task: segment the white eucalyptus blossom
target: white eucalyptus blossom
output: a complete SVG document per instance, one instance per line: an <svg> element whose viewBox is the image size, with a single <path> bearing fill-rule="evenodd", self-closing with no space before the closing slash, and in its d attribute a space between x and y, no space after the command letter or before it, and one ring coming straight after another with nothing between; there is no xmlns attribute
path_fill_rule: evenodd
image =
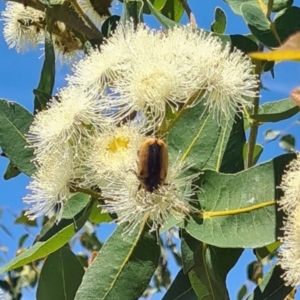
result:
<svg viewBox="0 0 300 300"><path fill-rule="evenodd" d="M285 284L288 285L296 286L300 284L300 275L299 271L300 265L300 256L299 252L300 246L300 239L299 235L300 227L300 209L299 207L291 214L288 217L284 222L284 226L283 228L284 232L284 236L279 240L282 242L277 263L281 266L284 271L284 276Z"/></svg>
<svg viewBox="0 0 300 300"><path fill-rule="evenodd" d="M234 112L253 105L250 98L258 96L256 91L258 86L257 76L253 73L251 60L237 50L231 51L229 45L222 45L221 40L200 30L196 31L189 26L177 26L167 31L157 30L151 30L144 24L139 24L136 29L132 23L128 23L124 26L120 24L112 35L101 47L101 51L94 51L74 67L74 74L68 78L69 84L79 86L92 98L102 97L101 102L103 107L110 112L115 121L118 122L135 112L139 112L148 119L150 126L156 127L161 124L165 116L167 107L170 107L173 112L184 105L193 106L202 101L218 121L223 117L232 118Z"/></svg>
<svg viewBox="0 0 300 300"><path fill-rule="evenodd" d="M87 97L77 89L71 88L61 89L58 96L52 98L48 105L48 109L41 111L37 113L26 137L28 141L34 149L38 159L39 155L53 151L60 145L68 143L75 145L79 144L82 138L89 135L90 126L96 127L103 122L107 121L101 116L98 102L92 99Z"/></svg>
<svg viewBox="0 0 300 300"><path fill-rule="evenodd" d="M127 224L123 234L125 237L131 235L137 226L149 219L150 221L151 230L155 230L159 228L172 216L178 219L182 219L186 216L196 211L189 203L191 196L195 194L195 187L193 187L192 182L199 174L184 176L183 174L190 166L181 163L177 162L170 167L165 183L151 193L139 187L140 183L136 175L132 172L122 172L107 179L108 183L102 190L103 197L107 199L102 207L105 212L118 214L117 224Z"/></svg>
<svg viewBox="0 0 300 300"><path fill-rule="evenodd" d="M284 175L282 177L280 188L284 194L281 198L279 202L280 207L288 214L293 213L297 207L300 207L300 179L299 181L300 175L300 153L297 153L297 157L291 161L286 170Z"/></svg>
<svg viewBox="0 0 300 300"><path fill-rule="evenodd" d="M23 4L8 1L5 5L5 10L1 12L1 19L4 23L3 34L6 42L10 48L15 48L18 52L28 50L29 46L35 47L39 44L44 42L44 35L43 24L45 16L44 12L28 7L25 8Z"/></svg>
<svg viewBox="0 0 300 300"><path fill-rule="evenodd" d="M257 90L258 86L258 78L253 72L254 67L250 59L237 49L231 51L230 44L223 44L219 38L201 30L195 30L190 26L180 26L168 31L167 35L164 39L173 50L173 54L178 64L188 65L189 71L184 74L187 82L193 82L194 86L188 104L192 106L202 101L213 114L216 119L220 122L221 117L231 118L233 112L240 110L244 107L253 107L252 98L258 96Z"/></svg>
<svg viewBox="0 0 300 300"><path fill-rule="evenodd" d="M29 6L25 8L23 4L12 2L7 2L5 10L1 14L1 19L4 23L4 27L3 32L5 40L10 48L16 48L17 52L28 50L30 46L34 48L39 44L45 44L45 33L44 29L45 25L45 15L42 11L34 9ZM58 21L53 24L52 40L56 59L62 63L70 63L81 57L83 53L81 41L69 30L63 22Z"/></svg>
<svg viewBox="0 0 300 300"><path fill-rule="evenodd" d="M136 123L128 123L120 126L110 125L103 127L101 131L97 131L87 140L87 144L84 147L84 163L86 167L84 171L82 185L86 187L95 186L95 185L101 187L105 177L115 173L122 172L127 173L137 169L137 153L141 143L145 138L142 127Z"/></svg>
<svg viewBox="0 0 300 300"><path fill-rule="evenodd" d="M32 179L27 188L32 192L23 198L24 203L29 204L30 207L26 214L30 219L34 219L43 215L49 215L55 208L57 209L56 216L56 220L60 221L62 214L64 205L70 197L70 188L72 188L73 183L76 178L75 170L76 160L73 154L73 150L69 147L59 147L56 151L39 157L39 165L36 172L32 177Z"/></svg>
<svg viewBox="0 0 300 300"><path fill-rule="evenodd" d="M126 52L126 43L115 44L112 40L114 36L107 41L110 41L101 46L101 53L97 50L92 50L85 58L74 64L73 69L74 74L71 76L67 76L66 80L68 81L69 85L78 87L87 93L88 96L93 99L101 99L102 95L107 93L107 89L115 79L118 76L122 76L123 70L123 66L126 67L132 58L131 53ZM117 107L118 103L113 103L109 98L106 101L102 100L103 109L111 109Z"/></svg>
<svg viewBox="0 0 300 300"><path fill-rule="evenodd" d="M290 163L287 170L283 176L280 187L284 193L279 202L280 207L284 210L286 217L284 221L284 226L282 229L284 233L283 237L280 239L282 243L280 250L278 262L285 271L284 276L287 285L295 286L300 284L300 275L299 271L300 265L300 234L299 236L300 225L300 154L297 152L297 158Z"/></svg>

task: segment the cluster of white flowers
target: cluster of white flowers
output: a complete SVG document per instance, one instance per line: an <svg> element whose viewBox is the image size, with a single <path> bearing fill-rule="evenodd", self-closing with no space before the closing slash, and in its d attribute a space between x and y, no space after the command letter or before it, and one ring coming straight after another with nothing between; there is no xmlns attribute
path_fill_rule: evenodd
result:
<svg viewBox="0 0 300 300"><path fill-rule="evenodd" d="M34 219L37 217L44 215L48 215L53 212L53 208L57 207L58 211L57 218L58 222L62 215L64 203L69 199L73 181L76 181L76 175L75 166L77 163L72 151L71 147L61 145L56 149L57 151L52 153L50 152L42 156L38 156L40 163L37 172L32 176L33 180L28 187L32 193L23 198L24 202L31 205L31 207L26 213L30 219Z"/></svg>
<svg viewBox="0 0 300 300"><path fill-rule="evenodd" d="M119 172L113 180L108 179L108 184L103 186L103 193L107 196L107 200L103 207L106 212L113 213L117 213L118 217L117 221L119 224L126 223L128 224L125 229L125 234L131 234L139 224L143 222L146 216L152 221L151 230L157 230L168 220L171 215L178 219L182 219L186 216L197 211L194 207L189 204L191 198L195 193L197 189L192 185L192 181L198 177L198 173L187 176L181 175L191 166L187 164L174 161L170 167L164 184L152 192L147 191L139 187L140 184L135 174L131 173Z"/></svg>
<svg viewBox="0 0 300 300"><path fill-rule="evenodd" d="M1 19L4 23L3 33L5 40L10 48L15 48L18 52L25 51L32 47L34 48L45 43L45 36L44 29L46 24L44 12L30 7L29 6L25 8L23 4L14 2L7 1L5 9L1 14ZM52 35L53 44L57 60L63 63L71 63L83 56L82 43L79 38L76 37L72 31L68 30L63 22L56 21L54 25ZM90 0L81 0L77 2L86 15L90 17L95 24L100 28L108 16L99 16L96 12Z"/></svg>
<svg viewBox="0 0 300 300"><path fill-rule="evenodd" d="M167 32L160 30L152 30L142 23L135 29L133 23L129 23L124 26L118 26L113 36L109 39L108 43L102 46L101 52L95 51L75 65L73 69L74 75L68 78L69 84L78 87L87 92L87 97L101 99L102 108L111 113L111 117L116 121L138 111L146 118L151 127L156 124L160 125L165 116L167 108L171 108L173 112L184 105L193 106L202 101L219 121L223 116L228 118L237 110L253 106L252 98L257 96L256 92L258 83L257 78L253 73L253 67L250 59L237 50L230 52L229 45L223 47L219 39L202 31L195 31L189 26L174 27Z"/></svg>
<svg viewBox="0 0 300 300"><path fill-rule="evenodd" d="M280 187L284 194L280 200L279 205L286 215L286 219L284 221L284 225L283 229L284 235L280 239L282 243L280 250L278 262L285 271L284 276L287 285L296 286L300 284L300 275L299 271L300 265L300 236L299 234L300 226L300 155L298 152L296 157L290 164L286 172L283 176Z"/></svg>
<svg viewBox="0 0 300 300"><path fill-rule="evenodd" d="M42 24L45 17L43 12L33 9L29 7L25 9L24 5L17 3L7 1L5 10L1 14L2 19L1 19L4 23L3 34L9 48L16 48L17 52L27 49L29 45L34 47L38 44L42 43L44 39L43 28Z"/></svg>
<svg viewBox="0 0 300 300"><path fill-rule="evenodd" d="M103 208L106 212L118 214L117 223L127 223L125 234L131 234L139 224L149 218L153 230L162 226L171 215L181 218L193 211L193 207L189 205L190 198L196 192L193 182L198 174L186 175L190 165L171 157L167 174L163 184L150 191L141 186L136 172L139 147L148 137L162 132L161 127L168 110L175 112L180 109L190 109L203 100L207 108L216 118L231 118L232 114L243 107L252 107L250 98L256 96L257 78L253 75L251 61L237 51L230 52L229 46L223 47L219 39L202 31L195 31L189 26L175 27L167 31L151 30L143 23L134 28L133 22L118 26L115 32L101 47L101 51L95 50L73 66L73 75L67 78L68 84L48 105L48 109L37 113L27 137L34 150L36 156L34 160L38 169L29 186L32 193L25 197L24 201L33 205L27 214L32 218L48 213L55 207L62 208L73 191L98 187L105 201ZM56 216L61 219L61 209Z"/></svg>

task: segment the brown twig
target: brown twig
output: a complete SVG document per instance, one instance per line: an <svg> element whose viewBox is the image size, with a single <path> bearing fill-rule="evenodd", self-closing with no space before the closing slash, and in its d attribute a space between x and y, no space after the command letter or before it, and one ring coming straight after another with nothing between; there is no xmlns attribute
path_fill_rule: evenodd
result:
<svg viewBox="0 0 300 300"><path fill-rule="evenodd" d="M77 187L71 187L75 190L74 191L83 193L91 196L96 199L103 199L103 197L101 193L90 189L86 189L82 188L75 186Z"/></svg>
<svg viewBox="0 0 300 300"><path fill-rule="evenodd" d="M195 17L190 7L187 2L187 0L179 0L179 1L187 14L190 23L193 28L196 28L197 26Z"/></svg>

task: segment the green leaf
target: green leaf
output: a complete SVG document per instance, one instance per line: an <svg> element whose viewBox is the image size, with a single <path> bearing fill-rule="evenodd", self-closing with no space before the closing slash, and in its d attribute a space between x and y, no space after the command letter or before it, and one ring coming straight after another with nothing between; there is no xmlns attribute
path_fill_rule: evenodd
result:
<svg viewBox="0 0 300 300"><path fill-rule="evenodd" d="M22 172L29 176L33 174L36 169L34 165L31 161L34 157L33 153L33 149L27 147L29 146L26 140L25 135L28 131L31 124L33 120L33 115L21 106L19 104L2 99L0 99L0 145L2 149L5 154L16 167Z"/></svg>
<svg viewBox="0 0 300 300"><path fill-rule="evenodd" d="M241 10L243 17L245 20L251 32L260 42L269 47L277 47L280 45L279 44L270 28L270 24L264 13L258 5L255 5L247 3L245 3L241 6Z"/></svg>
<svg viewBox="0 0 300 300"><path fill-rule="evenodd" d="M48 238L43 239L44 235L45 237L46 235L53 228L58 229L51 235L47 237L49 238L55 234L62 229L63 229L66 224L63 222L60 222L59 225L61 227L56 226L55 227L56 221L56 217L55 215L50 218L44 216L43 221L43 227L42 227L40 232L36 237L33 243L34 244L39 241L46 241L47 239ZM71 222L70 220L67 224L71 224ZM63 226L61 226L62 224L63 223L64 223Z"/></svg>
<svg viewBox="0 0 300 300"><path fill-rule="evenodd" d="M167 0L150 0L151 3L154 8L157 12L161 11L162 9L165 5ZM147 0L143 0L144 2L143 13L146 14L151 14L151 11L147 3Z"/></svg>
<svg viewBox="0 0 300 300"><path fill-rule="evenodd" d="M22 248L26 240L28 239L29 235L30 234L25 234L21 236L18 243L18 248Z"/></svg>
<svg viewBox="0 0 300 300"><path fill-rule="evenodd" d="M271 25L266 16L266 6L262 9L257 1L245 1L240 7L241 12L252 34L262 43L268 47L276 47L280 46L279 41L275 38L275 34L271 30ZM279 40L283 42L292 34L300 30L300 25L298 21L300 17L300 8L296 7L288 7L276 15L274 21L274 26L278 35Z"/></svg>
<svg viewBox="0 0 300 300"><path fill-rule="evenodd" d="M91 210L91 205L89 205L78 214L75 218L75 220L77 227L75 228L74 224L72 219L67 220L63 220L57 225L55 224L53 228L46 232L35 244L25 251L20 254L7 264L0 268L0 274L15 269L24 265L40 259L54 252L60 248L67 243L84 224L88 218Z"/></svg>
<svg viewBox="0 0 300 300"><path fill-rule="evenodd" d="M242 300L247 293L247 287L244 283L240 289L238 293L237 299L240 300Z"/></svg>
<svg viewBox="0 0 300 300"><path fill-rule="evenodd" d="M216 32L214 33L222 34L225 32L226 26L226 16L224 12L220 7L216 7L215 10L215 20L212 24L211 27L211 31Z"/></svg>
<svg viewBox="0 0 300 300"><path fill-rule="evenodd" d="M177 25L177 23L170 19L166 17L159 11L154 7L150 1L151 0L146 0L148 7L152 14L166 29L171 28Z"/></svg>
<svg viewBox="0 0 300 300"><path fill-rule="evenodd" d="M242 14L241 9L242 4L247 3L259 6L259 1L257 0L223 0L228 3L233 11L237 14ZM293 4L293 0L274 0L273 3L272 12L274 12L279 11L288 7L292 5ZM268 4L268 0L262 0L265 6Z"/></svg>
<svg viewBox="0 0 300 300"><path fill-rule="evenodd" d="M256 144L254 148L253 161L253 165L257 165L256 164L260 157L263 151L263 147L259 144ZM244 143L243 154L244 161L246 161L248 150L248 143L246 143L245 145Z"/></svg>
<svg viewBox="0 0 300 300"><path fill-rule="evenodd" d="M121 17L120 22L124 24L132 19L135 24L142 22L143 22L143 10L144 2L141 0L124 0L123 5L123 11Z"/></svg>
<svg viewBox="0 0 300 300"><path fill-rule="evenodd" d="M218 137L218 140L214 150L209 160L205 165L205 168L214 170L226 173L235 173L244 169L243 154L242 150L245 142L245 135L243 125L243 116L236 115L234 120L227 121L223 121L221 125L221 131Z"/></svg>
<svg viewBox="0 0 300 300"><path fill-rule="evenodd" d="M205 296L205 299L212 300L218 299L221 300L229 300L229 296L225 286L219 282L218 283L215 279L212 283L212 279L210 275L206 274L205 273L204 264L200 260L198 261L197 262L197 267L194 267L189 273L189 278L192 286L198 298L199 299L203 299Z"/></svg>
<svg viewBox="0 0 300 300"><path fill-rule="evenodd" d="M189 162L193 162L195 168L201 170L208 162L213 153L217 143L219 140L222 129L212 115L206 108L202 101L191 109L185 112L182 117L177 119L178 121L173 126L170 131L167 138L168 142L169 152L171 156L178 157L179 152L182 160L187 160Z"/></svg>
<svg viewBox="0 0 300 300"><path fill-rule="evenodd" d="M283 277L282 279L283 271L278 265L276 265L266 274L265 275L261 283L256 287L254 291L247 299L248 300L268 300L285 299L286 296L291 292L292 288L293 287L287 286L286 286Z"/></svg>
<svg viewBox="0 0 300 300"><path fill-rule="evenodd" d="M182 226L184 221L183 219L180 219L172 215L164 222L164 223L162 227L161 226L159 233L160 231L160 234L165 232L169 230L173 227L176 226L178 226L181 227L177 224L182 223Z"/></svg>
<svg viewBox="0 0 300 300"><path fill-rule="evenodd" d="M275 62L273 61L267 61L264 65L264 72L266 72L270 71L273 78L274 80L274 74L272 73L274 70Z"/></svg>
<svg viewBox="0 0 300 300"><path fill-rule="evenodd" d="M292 34L295 33L300 30L300 21L299 23L300 15L300 8L295 6L291 6L275 15L275 26L278 34L282 43L283 42Z"/></svg>
<svg viewBox="0 0 300 300"><path fill-rule="evenodd" d="M84 274L84 270L81 264L73 252L67 247L64 247L49 255L44 263L41 272L37 289L36 300L51 300L55 299L64 300L73 300L75 296L77 290L81 282L82 278Z"/></svg>
<svg viewBox="0 0 300 300"><path fill-rule="evenodd" d="M43 227L40 233L36 238L35 242L40 241L46 241L71 224L75 224L74 225L76 232L84 225L88 218L92 209L93 199L88 203L89 196L84 194L79 193L72 196L65 205L68 204L68 209L64 209L62 216L62 220L58 224L55 222L56 218L51 218ZM83 202L80 205L80 199Z"/></svg>
<svg viewBox="0 0 300 300"><path fill-rule="evenodd" d="M41 73L40 80L38 87L33 91L35 95L34 104L34 111L35 113L46 108L47 103L51 97L54 85L55 79L55 55L51 33L47 31L47 26L44 31L45 37L45 51L44 62Z"/></svg>
<svg viewBox="0 0 300 300"><path fill-rule="evenodd" d="M88 258L87 254L81 253L79 254L76 255L76 256L79 261L84 268L88 268L89 262L89 256Z"/></svg>
<svg viewBox="0 0 300 300"><path fill-rule="evenodd" d="M118 23L120 20L120 16L114 15L112 16L111 16L105 20L101 28L101 31L103 35L107 38L114 32L116 28Z"/></svg>
<svg viewBox="0 0 300 300"><path fill-rule="evenodd" d="M263 260L263 259L271 254L275 253L277 249L281 246L281 242L279 241L277 241L275 242L263 247L255 249L255 254L259 261Z"/></svg>
<svg viewBox="0 0 300 300"><path fill-rule="evenodd" d="M89 215L89 219L92 223L99 224L105 222L111 222L112 220L112 219L108 213L103 213L100 207L99 208L99 204L96 200L95 202L94 200L92 210L90 216Z"/></svg>
<svg viewBox="0 0 300 300"><path fill-rule="evenodd" d="M279 197L279 193L277 187L280 183L282 174L289 161L294 158L294 155L282 155L270 161L251 168L247 170L233 175L223 174L212 171L206 171L201 175L199 180L202 191L198 193L199 203L201 207L201 212L200 216L189 220L186 226L187 232L197 239L205 243L219 247L244 248L254 248L261 247L276 241L277 237L278 229L281 225L278 219L275 203Z"/></svg>
<svg viewBox="0 0 300 300"><path fill-rule="evenodd" d="M211 300L220 299L230 299L226 288L226 278L228 273L236 263L243 251L243 249L225 249L207 245L193 238L182 229L182 258L185 272L189 272L189 278L194 290L198 297L198 299L213 299Z"/></svg>
<svg viewBox="0 0 300 300"><path fill-rule="evenodd" d="M81 284L76 295L75 300L79 300L94 299L96 294L98 299L110 299L114 300L119 298L126 299L138 299L147 287L154 272L158 265L160 254L160 247L157 243L155 235L148 233L149 228L142 223L141 228L137 228L131 236L127 236L124 241L122 234L125 226L119 226L109 239L103 246L98 255L85 273Z"/></svg>
<svg viewBox="0 0 300 300"><path fill-rule="evenodd" d="M282 136L279 142L279 146L284 150L288 152L293 152L295 148L295 145L296 141L294 136L290 134L289 134Z"/></svg>
<svg viewBox="0 0 300 300"><path fill-rule="evenodd" d="M221 166L219 171L223 173L236 173L244 169L243 149L246 141L245 133L243 123L243 119L242 115L236 115L227 143L223 156Z"/></svg>
<svg viewBox="0 0 300 300"><path fill-rule="evenodd" d="M25 265L32 262L40 259L46 256L60 248L67 243L75 233L74 226L75 225L71 224L66 227L51 238L45 242L38 242L31 247L27 250L23 252L7 264L0 268L0 274L17 268Z"/></svg>
<svg viewBox="0 0 300 300"><path fill-rule="evenodd" d="M90 196L82 193L78 193L74 195L65 203L65 204L63 207L63 211L62 218L65 219L70 219L74 218L76 214L77 214L85 208L89 202Z"/></svg>
<svg viewBox="0 0 300 300"><path fill-rule="evenodd" d="M13 178L17 176L22 173L18 170L18 168L13 164L11 163L13 162L9 162L9 164L6 170L4 175L3 176L4 180L8 180Z"/></svg>
<svg viewBox="0 0 300 300"><path fill-rule="evenodd" d="M195 256L196 249L198 249L200 244L199 240L195 239L188 234L184 229L181 229L180 234L181 232L181 246L182 260L183 270L184 274L188 274L189 272L195 265L194 254Z"/></svg>
<svg viewBox="0 0 300 300"><path fill-rule="evenodd" d="M177 24L180 21L183 15L184 11L184 9L182 5L179 0L167 0L165 5L161 11L161 13L169 19L170 19L176 22ZM182 0L184 1L186 0Z"/></svg>
<svg viewBox="0 0 300 300"><path fill-rule="evenodd" d="M245 53L246 54L250 52L254 52L258 51L258 47L257 43L247 36L242 35L238 34L234 34L236 35L230 35L231 46L232 48L236 48Z"/></svg>
<svg viewBox="0 0 300 300"><path fill-rule="evenodd" d="M275 0L272 7L272 12L278 12L287 8L293 5L294 0ZM265 4L268 0L264 0Z"/></svg>
<svg viewBox="0 0 300 300"><path fill-rule="evenodd" d="M173 299L180 300L196 300L198 299L191 285L188 275L184 273L183 269L181 269L178 273L171 285L162 299L163 300L175 300Z"/></svg>
<svg viewBox="0 0 300 300"><path fill-rule="evenodd" d="M220 248L210 245L205 245L200 241L195 239L191 236L184 230L182 230L182 242L188 250L182 253L183 265L185 265L186 260L185 256L190 250L190 254L193 253L193 264L196 265L197 255L202 248L202 253L209 251L205 254L207 257L206 263L209 268L218 274L220 280L224 281L224 283L229 272L234 266L236 264L244 249L230 248ZM226 259L222 258L226 257ZM189 264L192 265L192 263Z"/></svg>
<svg viewBox="0 0 300 300"><path fill-rule="evenodd" d="M36 220L29 220L27 216L25 216L25 210L23 210L20 215L20 216L15 219L14 223L17 224L23 224L27 226L31 226L36 227L37 225L37 224Z"/></svg>
<svg viewBox="0 0 300 300"><path fill-rule="evenodd" d="M215 37L219 38L220 42L223 48L224 47L229 43L230 44L231 42L230 35L222 34L222 35L208 31L204 30L205 33L210 34ZM233 50L233 47L232 48Z"/></svg>
<svg viewBox="0 0 300 300"><path fill-rule="evenodd" d="M251 118L259 122L265 123L266 122L278 122L292 117L298 113L299 113L300 109L290 98L286 98L288 99L284 99L276 101L268 102L261 105L259 110L259 114L255 115L251 115Z"/></svg>
<svg viewBox="0 0 300 300"><path fill-rule="evenodd" d="M269 129L270 130L266 130L264 133L264 139L267 141L271 141L276 139L281 135L281 131L280 131Z"/></svg>

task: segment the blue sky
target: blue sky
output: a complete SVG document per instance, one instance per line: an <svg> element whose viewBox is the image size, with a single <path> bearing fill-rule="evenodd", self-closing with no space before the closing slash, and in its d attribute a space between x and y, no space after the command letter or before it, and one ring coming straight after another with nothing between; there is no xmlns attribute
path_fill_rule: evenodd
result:
<svg viewBox="0 0 300 300"><path fill-rule="evenodd" d="M32 90L37 87L41 68L44 59L40 57L43 51L37 50L19 54L13 49L9 50L2 36L0 34L0 98L2 98L19 103L31 111L33 110L33 101L34 97ZM13 258L17 249L17 241L20 236L27 232L21 225L13 225L14 220L14 216L19 214L21 210L25 208L21 198L27 193L26 187L30 179L23 174L9 181L4 181L2 177L7 165L7 160L0 157L0 207L2 207L4 212L0 223L5 224L13 234L13 239L9 237L2 231L0 231L0 248L3 244L10 249L5 255L0 253L0 258L6 261ZM300 63L285 62L276 66L275 71L275 79L271 79L270 72L262 76L263 85L268 89L262 91L262 95L261 102L273 101L281 99L288 98L291 90L300 84ZM198 26L205 29L210 30L210 26L214 18L214 11L216 6L221 7L225 12L227 16L227 23L226 34L243 34L250 33L242 18L232 12L227 4L220 0L201 1L199 0L189 0L190 5L194 13ZM246 282L246 267L248 263L255 259L251 250L245 252L239 261L237 266L231 271L228 277L228 285L231 299L236 299L237 290ZM260 133L258 139L258 143L264 143L263 132L268 129L285 130L300 116L294 118L280 123L264 125L260 129ZM265 149L261 157L260 161L266 161L273 157L283 153L276 141L265 145ZM56 88L64 86L65 83L64 78L66 73L70 73L70 67L58 67L58 73L56 77ZM299 150L299 125L294 125L289 129L288 133L292 133L296 138L296 149ZM107 238L111 230L105 225L100 228L100 237L102 241ZM171 267L173 277L175 276L178 269L171 258L169 266ZM35 299L35 294L32 290L25 293L24 299ZM146 18L146 22L152 27L158 27L157 23L150 18ZM27 244L29 246L38 231L30 229L30 234L32 238ZM117 15L121 13L121 6L119 5L116 11ZM300 0L296 0L293 5L300 6ZM0 10L4 9L4 3L0 2ZM152 298L154 299L161 299L161 294ZM184 16L183 23L187 23L187 18ZM0 21L0 31L2 31L3 25ZM300 294L295 298L300 300Z"/></svg>

